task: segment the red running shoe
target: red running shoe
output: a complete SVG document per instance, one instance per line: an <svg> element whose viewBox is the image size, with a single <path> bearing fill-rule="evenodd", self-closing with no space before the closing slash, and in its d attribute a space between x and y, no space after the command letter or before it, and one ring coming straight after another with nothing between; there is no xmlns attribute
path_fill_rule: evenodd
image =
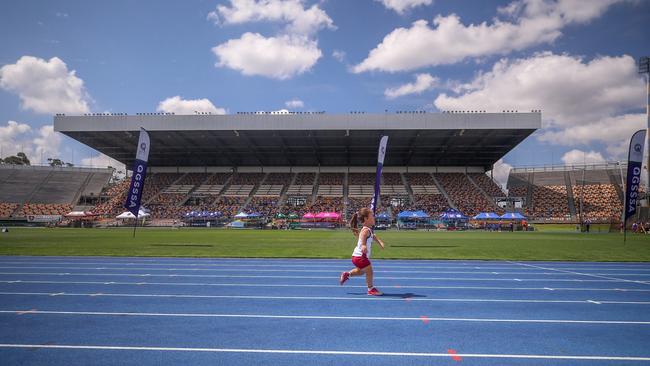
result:
<svg viewBox="0 0 650 366"><path fill-rule="evenodd" d="M370 289L369 288L367 294L373 296L380 296L384 294L378 290L374 287Z"/></svg>
<svg viewBox="0 0 650 366"><path fill-rule="evenodd" d="M348 280L350 276L349 272L342 272L340 276L340 285L342 285Z"/></svg>

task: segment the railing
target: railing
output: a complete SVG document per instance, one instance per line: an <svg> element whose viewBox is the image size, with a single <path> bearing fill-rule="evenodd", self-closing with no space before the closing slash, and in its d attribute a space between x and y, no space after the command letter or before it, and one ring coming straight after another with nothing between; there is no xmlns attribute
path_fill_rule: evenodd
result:
<svg viewBox="0 0 650 366"><path fill-rule="evenodd" d="M510 173L519 173L542 172L558 172L571 171L594 170L616 170L620 169L627 170L627 162L605 162L603 163L588 164L558 165L528 166L516 167L511 169Z"/></svg>

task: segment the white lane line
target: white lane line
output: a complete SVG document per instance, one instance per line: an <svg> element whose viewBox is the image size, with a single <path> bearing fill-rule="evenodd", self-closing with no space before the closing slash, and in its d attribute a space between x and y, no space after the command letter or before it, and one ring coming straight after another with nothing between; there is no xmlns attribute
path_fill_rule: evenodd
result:
<svg viewBox="0 0 650 366"><path fill-rule="evenodd" d="M65 276L110 276L143 277L147 276L156 277L179 277L202 278L289 278L294 279L298 276L266 275L214 275L204 274L200 275L178 274L171 275L169 274L140 274L118 273L70 273L48 272L0 272L0 275L42 275ZM435 280L458 281L518 281L516 282L529 281L558 282L621 282L618 280L598 280L566 279L532 278L520 279L516 278L512 279L508 278L479 278L447 277L398 277L376 276L375 279L406 280ZM306 276L302 275L298 278L305 279L338 279L338 275L334 276Z"/></svg>
<svg viewBox="0 0 650 366"><path fill-rule="evenodd" d="M113 316L154 317L224 318L259 318L266 319L331 320L356 320L379 321L421 321L422 317L389 317L367 316L337 316L315 315L280 315L258 314L230 314L208 313L165 313L143 312L108 312L86 311L55 311L30 309L32 310L0 310L0 314L17 314L22 315L26 314L63 315ZM442 317L431 317L427 316L428 321L449 322L475 322L498 323L541 323L564 324L598 324L609 325L613 324L626 325L650 325L650 321L595 320L539 319L511 319L489 318L464 318Z"/></svg>
<svg viewBox="0 0 650 366"><path fill-rule="evenodd" d="M0 261L0 264L12 265L21 264L35 265L44 264L69 265L100 266L159 266L176 267L180 266L199 267L266 267L279 268L283 267L292 268L298 268L330 270L343 270L350 266L347 260L341 260L341 264L333 262L334 266L324 266L304 264L299 265L291 264L228 264L202 263L179 262L159 263L140 263L118 262L111 263L103 262L59 262L55 261L33 262L8 261L4 262ZM471 269L467 266L441 266L431 265L427 266L409 265L393 265L380 261L376 261L377 268L388 269L398 268L409 269L449 269L453 270L466 269ZM650 272L650 265L643 268L630 268L627 266L618 268L609 265L609 268L595 267L577 267L555 268L566 270L591 270L614 271L646 271ZM490 266L472 267L473 269L496 270L502 271L507 270L526 269L519 266L509 264L496 266L499 263L494 263ZM113 269L110 267L103 267L103 269ZM417 264L417 259L413 261Z"/></svg>
<svg viewBox="0 0 650 366"><path fill-rule="evenodd" d="M219 353L245 353L268 354L287 354L320 355L390 357L416 357L439 358L450 358L449 353L390 352L356 351L310 350L266 349L209 348L167 347L125 346L85 345L63 345L41 344L0 344L0 348L32 348L55 349L98 350L146 351L173 352L196 352ZM479 358L488 359L492 358L505 359L545 359L568 360L639 361L650 361L650 357L609 356L601 355L546 355L524 354L485 354L459 353L455 356L467 358Z"/></svg>
<svg viewBox="0 0 650 366"><path fill-rule="evenodd" d="M404 301L404 297L393 297L387 296L381 297L359 296L355 297L297 296L273 296L251 295L204 295L182 294L137 294L115 293L60 293L59 296L71 296L80 297L84 296L105 297L168 298L198 298L221 299L242 299L265 300L320 300L339 301ZM425 298L409 297L410 301L435 302L467 302L504 303L550 303L573 304L591 304L594 300L555 300L533 299L490 299L468 298ZM52 293L34 292L0 292L0 295L9 296L52 296ZM650 301L599 301L601 304L619 304L642 305L650 305Z"/></svg>
<svg viewBox="0 0 650 366"><path fill-rule="evenodd" d="M103 269L118 270L157 271L202 271L229 272L235 271L233 269L191 268L133 268L135 267L125 268L116 267L108 268L86 267L35 266L0 266L0 269L40 269L79 270L105 270ZM565 274L554 272L512 272L472 271L416 271L388 270L378 266L375 271L395 273L424 273L459 274L492 274L496 275L500 274L507 275L513 274L538 275L563 275ZM320 270L316 269L246 269L236 271L257 272L303 272L307 273L320 272L328 273L337 272L341 270L324 269ZM650 276L650 274L636 274Z"/></svg>
<svg viewBox="0 0 650 366"><path fill-rule="evenodd" d="M650 285L650 282L630 280L613 277L609 275L605 276L596 274L591 274L583 273L572 271L558 269L548 268L529 264L525 263L513 262L509 262L511 263L518 264L524 266L540 269L556 271L569 274L576 275L592 277L611 280L615 280L621 282L638 283L643 284Z"/></svg>
<svg viewBox="0 0 650 366"><path fill-rule="evenodd" d="M230 287L262 287L315 288L340 288L341 286L337 284L273 284L251 283L214 283L192 282L112 282L90 281L42 281L19 280L15 281L0 281L0 283L17 284L72 284L117 285L122 285L183 286L207 286ZM564 287L509 287L487 286L429 286L407 285L382 285L381 288L402 288L425 289L456 289L479 290L515 290L532 291L536 290L565 291L601 291L624 292L650 292L650 289L644 289L600 288L586 288ZM346 285L345 288L365 288L365 285Z"/></svg>

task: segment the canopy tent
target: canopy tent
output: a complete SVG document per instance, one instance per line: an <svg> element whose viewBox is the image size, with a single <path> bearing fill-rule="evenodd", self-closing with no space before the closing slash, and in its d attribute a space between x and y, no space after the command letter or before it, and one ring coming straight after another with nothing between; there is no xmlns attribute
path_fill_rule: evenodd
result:
<svg viewBox="0 0 650 366"><path fill-rule="evenodd" d="M87 218L99 216L99 214L96 214L89 211L72 211L64 215L67 218Z"/></svg>
<svg viewBox="0 0 650 366"><path fill-rule="evenodd" d="M281 213L277 213L275 216L276 219L286 219L287 217L287 216Z"/></svg>
<svg viewBox="0 0 650 366"><path fill-rule="evenodd" d="M249 215L243 212L241 212L234 216L234 217L238 219L244 218L248 218Z"/></svg>
<svg viewBox="0 0 650 366"><path fill-rule="evenodd" d="M526 217L517 212L512 212L508 213L503 214L505 215L500 216L500 219L509 220L525 220L526 218Z"/></svg>
<svg viewBox="0 0 650 366"><path fill-rule="evenodd" d="M134 214L129 211L126 211L116 217L118 219L134 219L136 218ZM141 209L138 213L138 218L145 218L150 216L150 214L146 212Z"/></svg>
<svg viewBox="0 0 650 366"><path fill-rule="evenodd" d="M214 218L221 217L222 213L219 211L192 211L185 213L184 217L187 218Z"/></svg>
<svg viewBox="0 0 650 366"><path fill-rule="evenodd" d="M287 218L292 219L297 219L300 217L295 213L290 213L287 217Z"/></svg>
<svg viewBox="0 0 650 366"><path fill-rule="evenodd" d="M421 210L415 211L410 211L406 210L408 211L403 211L398 214L398 219L426 219L430 217L428 214Z"/></svg>
<svg viewBox="0 0 650 366"><path fill-rule="evenodd" d="M313 216L316 218L321 219L333 219L337 220L340 219L341 215L335 212L321 212Z"/></svg>
<svg viewBox="0 0 650 366"><path fill-rule="evenodd" d="M454 209L449 209L445 211L439 216L441 220L466 220L469 218L463 214L459 211Z"/></svg>
<svg viewBox="0 0 650 366"><path fill-rule="evenodd" d="M496 220L500 218L500 216L493 212L483 212L473 217L473 219L478 220Z"/></svg>
<svg viewBox="0 0 650 366"><path fill-rule="evenodd" d="M308 212L310 213L305 213L302 218L305 219L314 219L316 217L314 213L312 213Z"/></svg>
<svg viewBox="0 0 650 366"><path fill-rule="evenodd" d="M245 223L244 222L240 220L236 220L227 225L232 228L243 228L245 227Z"/></svg>
<svg viewBox="0 0 650 366"><path fill-rule="evenodd" d="M389 213L383 212L379 214L374 217L378 220L389 220L391 219L390 215L387 214Z"/></svg>

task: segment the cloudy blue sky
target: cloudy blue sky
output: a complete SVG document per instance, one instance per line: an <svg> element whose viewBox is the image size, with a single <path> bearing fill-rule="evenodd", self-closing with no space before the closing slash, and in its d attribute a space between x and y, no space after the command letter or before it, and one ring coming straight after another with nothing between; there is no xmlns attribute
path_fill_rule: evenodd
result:
<svg viewBox="0 0 650 366"><path fill-rule="evenodd" d="M354 110L378 113L400 110L543 110L543 128L507 155L503 162L517 166L621 159L625 153L625 143L634 130L645 127L645 94L643 77L637 74L636 60L650 51L647 29L650 22L650 0L522 0L488 1L416 0L237 0L47 1L12 0L0 2L0 143L3 157L23 149L36 163L53 156L78 164L108 164L109 160L88 148L52 131L53 113L80 114L91 112L165 112L192 113L196 110L220 113L267 110L323 111L342 114Z"/></svg>

